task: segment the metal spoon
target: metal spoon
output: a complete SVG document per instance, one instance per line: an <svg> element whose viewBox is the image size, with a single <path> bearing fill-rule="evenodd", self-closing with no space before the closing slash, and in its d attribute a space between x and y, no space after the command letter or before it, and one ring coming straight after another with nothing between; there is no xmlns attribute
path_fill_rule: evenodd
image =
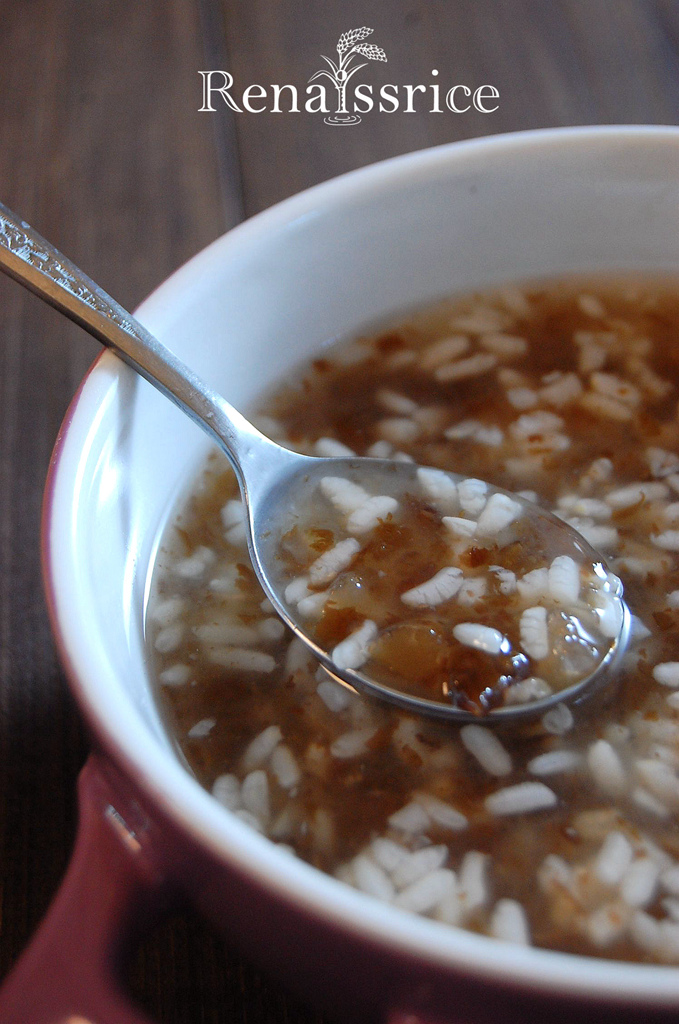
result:
<svg viewBox="0 0 679 1024"><path fill-rule="evenodd" d="M72 263L7 208L0 203L0 269L84 328L171 400L210 435L228 457L235 471L247 511L248 543L255 573L277 612L335 679L350 687L418 713L461 721L471 721L475 716L449 702L414 696L394 683L384 684L357 670L339 667L311 635L285 595L285 581L281 573L280 542L289 522L288 511L310 501L321 479L330 475L379 486L379 494L403 495L415 488L417 467L407 462L359 458L313 458L293 452L269 440ZM609 591L618 628L605 655L589 674L547 698L495 708L485 718L502 721L538 714L557 703L580 698L613 673L614 666L626 648L631 618L622 597L622 587L614 576ZM531 531L559 538L559 553L570 552L605 572L601 558L577 532L534 504L513 497L524 505L523 514L529 518ZM487 494L506 493L489 486ZM448 474L457 483L466 478Z"/></svg>

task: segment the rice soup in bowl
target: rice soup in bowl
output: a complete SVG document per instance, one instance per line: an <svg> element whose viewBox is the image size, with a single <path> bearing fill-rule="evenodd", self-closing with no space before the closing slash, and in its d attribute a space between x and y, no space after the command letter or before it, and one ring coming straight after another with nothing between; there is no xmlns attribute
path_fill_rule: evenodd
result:
<svg viewBox="0 0 679 1024"><path fill-rule="evenodd" d="M236 478L225 459L213 455L163 542L149 611L150 657L156 660L161 697L184 758L220 802L253 828L376 899L507 941L640 962L679 963L679 848L674 812L679 806L679 566L679 438L678 397L679 280L547 281L452 300L348 345L330 347L259 404L269 431L305 454L370 455L425 463L399 501L339 476L322 477L310 507L291 510L279 553L289 577L288 591L313 636L351 668L367 662L369 673L477 712L476 724L434 723L360 697L336 683L275 615L252 571ZM548 508L603 550L628 590L633 623L625 657L602 700L562 703L493 732L493 700L526 704L591 671L600 645L619 630L619 621L572 554L552 555L549 539L526 526L521 504L477 479L492 475L504 488ZM464 474L456 485L441 469ZM612 578L601 562L597 581Z"/></svg>
<svg viewBox="0 0 679 1024"><path fill-rule="evenodd" d="M457 1005L473 1020L492 1019L494 1000L502 998L509 1016L574 1011L583 1019L677 1013L676 968L660 965L630 964L518 946L425 920L352 890L275 847L206 793L178 760L158 713L147 668L143 614L161 530L207 452L207 442L173 407L106 354L83 385L60 441L50 482L45 535L48 586L55 629L75 690L102 747L152 819L159 820L169 849L191 849L190 861L167 857L190 896L217 919L234 921L245 947L322 1006L337 1006L348 1018L415 1010L436 1020L455 1019ZM160 288L139 311L145 324L237 406L248 407L295 366L319 354L318 347L455 294L502 286L512 281L607 272L670 273L679 267L679 132L673 129L604 128L540 132L476 141L407 156L319 187L254 219L210 247ZM354 966L337 977L331 949L351 951ZM269 929L272 920L285 938L272 957ZM242 903L232 895L236 879Z"/></svg>

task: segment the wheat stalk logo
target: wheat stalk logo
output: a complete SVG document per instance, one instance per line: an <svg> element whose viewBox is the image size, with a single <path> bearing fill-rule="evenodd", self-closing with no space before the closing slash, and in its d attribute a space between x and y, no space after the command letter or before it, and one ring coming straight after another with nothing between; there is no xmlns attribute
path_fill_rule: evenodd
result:
<svg viewBox="0 0 679 1024"><path fill-rule="evenodd" d="M358 124L361 120L360 115L348 113L346 105L346 90L348 81L357 71L366 66L367 61L350 67L357 53L370 60L386 62L387 58L384 50L373 44L368 44L363 41L375 30L367 27L362 27L342 33L337 43L338 63L325 55L321 55L332 71L321 69L309 78L309 83L323 76L328 77L333 83L337 91L338 105L335 114L324 118L326 124L337 125Z"/></svg>

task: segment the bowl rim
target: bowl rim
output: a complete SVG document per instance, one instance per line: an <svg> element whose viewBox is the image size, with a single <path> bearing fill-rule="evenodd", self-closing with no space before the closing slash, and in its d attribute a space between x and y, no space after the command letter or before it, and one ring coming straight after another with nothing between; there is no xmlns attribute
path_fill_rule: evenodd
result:
<svg viewBox="0 0 679 1024"><path fill-rule="evenodd" d="M82 632L79 636L60 584L69 562L58 539L68 527L77 459L105 394L114 386L123 364L107 351L94 361L69 406L54 446L44 494L42 525L43 576L51 625L59 656L79 705L100 744L160 811L220 862L243 873L275 898L292 903L332 927L440 967L458 971L481 982L556 996L640 1007L679 1007L678 974L675 966L633 964L504 943L411 914L378 902L283 852L224 810L185 770L174 756L149 739L148 730L122 710L107 692L107 673L102 671ZM406 179L414 184L451 162L459 167L492 151L494 157L513 151L528 154L544 148L607 145L615 141L642 147L650 142L679 150L679 126L606 125L513 132L456 142L395 157L342 175L303 191L252 217L212 242L160 284L139 307L136 315L160 337L189 295L206 286L210 273L231 250L252 245L269 233L319 210L361 198Z"/></svg>

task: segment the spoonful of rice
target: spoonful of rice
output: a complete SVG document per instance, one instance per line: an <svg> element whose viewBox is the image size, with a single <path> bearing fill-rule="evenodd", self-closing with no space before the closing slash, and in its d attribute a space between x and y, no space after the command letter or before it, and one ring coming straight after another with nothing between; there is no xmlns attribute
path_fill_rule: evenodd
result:
<svg viewBox="0 0 679 1024"><path fill-rule="evenodd" d="M245 506L251 559L261 585L277 612L335 679L350 687L426 715L467 721L484 714L489 722L540 714L554 704L579 698L614 674L614 665L625 651L631 622L619 579L608 570L601 557L574 529L523 496L511 494L484 481L402 461L353 457L315 458L293 452L266 437L57 250L0 203L0 268L81 326L108 347L202 427L227 455L236 473Z"/></svg>

